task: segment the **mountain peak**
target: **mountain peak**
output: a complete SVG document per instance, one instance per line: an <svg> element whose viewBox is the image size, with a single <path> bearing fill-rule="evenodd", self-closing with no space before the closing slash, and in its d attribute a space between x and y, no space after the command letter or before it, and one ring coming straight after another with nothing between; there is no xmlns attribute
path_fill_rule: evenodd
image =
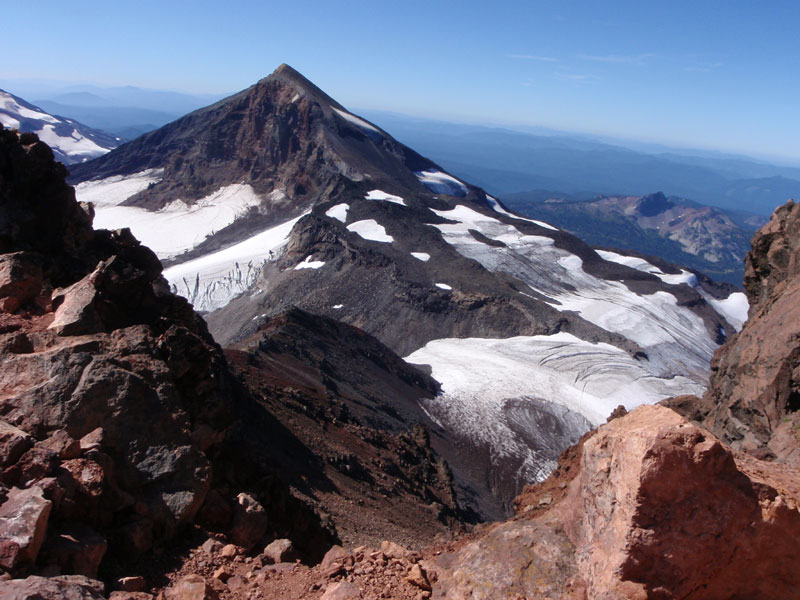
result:
<svg viewBox="0 0 800 600"><path fill-rule="evenodd" d="M286 63L283 63L275 69L271 75L261 81L263 82L276 81L284 83L295 89L304 96L311 97L322 104L327 104L333 107L341 108L341 105L298 71Z"/></svg>

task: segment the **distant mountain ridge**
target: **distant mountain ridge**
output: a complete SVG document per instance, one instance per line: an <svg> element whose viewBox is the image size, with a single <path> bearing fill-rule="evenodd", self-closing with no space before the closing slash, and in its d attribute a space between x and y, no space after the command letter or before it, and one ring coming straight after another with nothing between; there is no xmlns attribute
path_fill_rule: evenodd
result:
<svg viewBox="0 0 800 600"><path fill-rule="evenodd" d="M504 200L510 208L528 216L544 219L575 234L594 246L636 251L695 269L716 279L740 286L744 276L744 257L750 246L750 238L759 224L767 220L756 216L733 215L722 209L702 205L675 197L668 198L662 193L639 196L603 196L587 200L537 192L508 195Z"/></svg>
<svg viewBox="0 0 800 600"><path fill-rule="evenodd" d="M536 134L495 127L450 123L377 111L363 111L375 122L393 131L398 139L437 161L456 175L482 186L490 193L501 196L541 189L588 196L646 195L660 189L669 196L676 196L719 207L767 215L789 198L800 197L800 168L780 166L742 157L723 156L718 158L678 152L632 150L619 143L600 141L596 137L546 131Z"/></svg>
<svg viewBox="0 0 800 600"><path fill-rule="evenodd" d="M0 90L0 123L7 128L17 129L24 133L36 133L40 140L46 142L52 149L57 159L66 164L78 163L101 155L118 146L120 139L100 130L94 129L75 120L57 116L46 112L42 109L6 91Z"/></svg>

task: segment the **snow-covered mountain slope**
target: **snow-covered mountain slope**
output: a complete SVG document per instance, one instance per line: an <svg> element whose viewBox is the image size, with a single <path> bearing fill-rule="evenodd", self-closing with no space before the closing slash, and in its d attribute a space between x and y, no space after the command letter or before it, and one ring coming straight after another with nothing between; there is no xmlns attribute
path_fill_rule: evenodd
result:
<svg viewBox="0 0 800 600"><path fill-rule="evenodd" d="M16 96L0 89L0 124L7 128L17 129L21 132L35 132L39 138L50 146L56 159L66 164L82 162L103 155L120 144L120 139L67 118L54 116Z"/></svg>
<svg viewBox="0 0 800 600"><path fill-rule="evenodd" d="M640 258L598 253L577 238L541 220L518 217L480 189L454 177L341 106L286 65L251 88L190 115L73 170L79 200L94 200L97 225L129 228L153 247L168 267L164 273L173 287L204 311L213 335L225 346L250 338L265 319L294 306L358 326L413 363L427 365L443 387L442 397L420 402L423 409L459 442L465 454L453 467L456 475L480 482L502 502L509 502L522 483L544 476L559 453L591 425L602 422L612 409L703 390L714 349L738 327L738 298L723 294L706 280L679 269L659 268Z"/></svg>

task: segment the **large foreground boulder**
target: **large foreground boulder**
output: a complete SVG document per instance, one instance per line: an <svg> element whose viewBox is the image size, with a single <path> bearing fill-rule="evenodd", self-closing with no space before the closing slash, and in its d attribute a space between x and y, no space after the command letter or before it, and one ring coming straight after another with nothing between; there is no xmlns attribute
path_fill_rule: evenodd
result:
<svg viewBox="0 0 800 600"><path fill-rule="evenodd" d="M586 598L590 600L657 599L711 600L723 598L796 599L800 584L800 473L789 466L762 461L745 454L737 455L708 432L663 406L644 406L599 428L583 445L579 473L571 480L566 498L549 510L525 512L514 520L494 527L454 553L445 553L436 560L439 583L434 589L435 598Z"/></svg>

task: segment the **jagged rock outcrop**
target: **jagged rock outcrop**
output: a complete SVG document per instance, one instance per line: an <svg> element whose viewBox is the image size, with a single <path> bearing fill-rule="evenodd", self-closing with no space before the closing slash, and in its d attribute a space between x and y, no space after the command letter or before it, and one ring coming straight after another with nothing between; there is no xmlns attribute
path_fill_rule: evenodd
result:
<svg viewBox="0 0 800 600"><path fill-rule="evenodd" d="M797 411L800 407L800 276L800 206L790 201L775 212L769 223L759 230L753 238L751 251L747 254L745 286L750 304L749 318L741 332L718 350L712 363L712 373L708 390L702 400L670 402L670 406L684 414L703 421L707 427L732 447L800 466L800 418Z"/></svg>
<svg viewBox="0 0 800 600"><path fill-rule="evenodd" d="M584 440L579 469L557 471L558 490L571 478L566 496L557 504L548 494L549 511L538 511L544 496L530 498L536 505L521 503L518 518L496 526L455 552L443 554L436 562L439 584L434 590L434 598L587 598L591 600L645 599L794 598L800 579L800 474L794 469L731 452L713 435L663 406L644 406L599 428L595 434Z"/></svg>
<svg viewBox="0 0 800 600"><path fill-rule="evenodd" d="M230 373L224 356L188 303L168 292L157 257L126 231L93 231L91 213L75 203L73 190L64 182L65 169L35 136L0 129L0 438L0 520L0 567L21 575L38 566L57 571L95 576L105 563L107 576L117 565L162 544L195 518L213 487L216 501L232 505L236 493L247 492L262 500L267 497L275 525L267 533L291 538L306 556L322 552L328 535L311 509L291 497L288 489L276 476L263 435L272 420Z"/></svg>

